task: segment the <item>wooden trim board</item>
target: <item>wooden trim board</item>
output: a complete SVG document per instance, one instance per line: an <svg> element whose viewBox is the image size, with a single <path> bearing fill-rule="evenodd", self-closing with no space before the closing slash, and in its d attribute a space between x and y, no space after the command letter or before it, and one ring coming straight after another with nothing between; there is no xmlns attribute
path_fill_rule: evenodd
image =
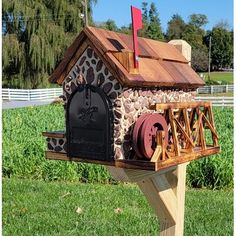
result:
<svg viewBox="0 0 236 236"><path fill-rule="evenodd" d="M192 160L198 159L205 156L216 154L220 151L220 147L215 147L207 146L207 150L203 150L199 148L194 148L193 150L195 151L188 153L181 153L180 156L162 161L159 161L155 163L154 162L139 160L122 160L106 161L96 160L86 159L78 157L67 157L66 153L62 153L49 151L46 151L46 158L52 160L57 160L72 161L90 163L105 165L118 167L121 168L136 169L154 171L158 171L164 169L184 163L188 162Z"/></svg>
<svg viewBox="0 0 236 236"><path fill-rule="evenodd" d="M53 131L49 132L45 131L46 132L42 132L42 135L46 137L53 138L64 138L65 136L65 131Z"/></svg>

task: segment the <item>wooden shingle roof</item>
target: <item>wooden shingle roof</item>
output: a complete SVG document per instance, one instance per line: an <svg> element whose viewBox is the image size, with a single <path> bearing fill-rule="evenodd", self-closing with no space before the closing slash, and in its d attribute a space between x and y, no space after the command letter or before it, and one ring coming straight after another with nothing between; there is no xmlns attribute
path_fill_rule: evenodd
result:
<svg viewBox="0 0 236 236"><path fill-rule="evenodd" d="M120 55L131 54L133 51L133 45L132 36L124 34L101 29L90 27L86 27L75 40L71 46L67 50L64 56L64 58L48 80L52 82L61 84L72 67L75 62L74 57L78 56L77 52L85 40L89 42L87 43L93 48L103 61L106 66L110 69L112 74L122 85L130 87L163 87L186 88L196 88L205 85L203 81L188 64L188 62L185 58L173 45L166 43L144 38L138 38L139 50L139 69L137 73L130 73L126 66L120 62L119 57Z"/></svg>

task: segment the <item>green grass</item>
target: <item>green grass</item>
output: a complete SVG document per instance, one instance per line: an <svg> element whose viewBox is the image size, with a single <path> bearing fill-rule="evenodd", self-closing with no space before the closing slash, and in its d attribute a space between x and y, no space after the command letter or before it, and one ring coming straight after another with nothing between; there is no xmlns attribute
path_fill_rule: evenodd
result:
<svg viewBox="0 0 236 236"><path fill-rule="evenodd" d="M3 236L29 236L33 235L52 236L78 235L82 236L99 235L103 236L118 235L156 235L159 230L159 224L152 210L147 203L144 197L138 188L134 185L129 184L111 185L87 184L59 182L46 182L33 180L13 179L4 178L3 183ZM194 236L192 235L207 236L226 236L233 234L233 195L232 191L187 190L186 195L185 222L185 235ZM79 206L82 210L81 215L75 212ZM122 209L119 215L113 211L118 208Z"/></svg>
<svg viewBox="0 0 236 236"><path fill-rule="evenodd" d="M220 81L221 84L233 84L234 82L233 76L233 72L211 72L210 75L210 80L215 81ZM205 79L203 80L207 81L208 77L208 73L203 73L205 77Z"/></svg>
<svg viewBox="0 0 236 236"><path fill-rule="evenodd" d="M43 131L63 130L65 129L64 113L62 105L58 104L51 105L5 110L3 112L3 175L8 177L15 176L22 178L26 178L50 180L54 180L87 181L92 182L95 180L101 182L106 182L111 181L111 177L103 166L97 165L90 165L82 163L79 164L60 161L49 161L45 159L45 151L47 150L45 137L41 136Z"/></svg>
<svg viewBox="0 0 236 236"><path fill-rule="evenodd" d="M217 132L219 136L219 144L221 148L221 152L219 154L193 161L188 165L187 170L187 179L189 186L196 187L200 188L206 186L213 189L218 188L230 187L231 189L233 186L233 149L234 151L233 142L233 109L228 109L216 108L218 109L213 109L216 128Z"/></svg>
<svg viewBox="0 0 236 236"><path fill-rule="evenodd" d="M53 105L6 110L3 111L3 167L2 169L4 177L14 177L49 180L59 180L106 183L113 181L110 175L104 166L81 163L72 163L61 161L49 161L45 159L46 141L42 134L43 131L51 131L64 129L64 115L62 105ZM218 155L198 161L191 162L187 171L188 182L189 186L200 187L219 188L232 187L233 183L233 110L228 108L220 109L214 109L216 127L219 134L222 152Z"/></svg>

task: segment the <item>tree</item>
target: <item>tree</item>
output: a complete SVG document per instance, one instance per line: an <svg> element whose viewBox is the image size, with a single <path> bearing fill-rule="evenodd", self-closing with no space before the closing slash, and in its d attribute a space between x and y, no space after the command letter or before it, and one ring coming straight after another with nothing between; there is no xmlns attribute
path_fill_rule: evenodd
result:
<svg viewBox="0 0 236 236"><path fill-rule="evenodd" d="M142 37L146 37L147 32L149 23L148 12L148 8L147 10L148 4L147 2L142 2L142 23L143 27L142 28L139 32L139 36Z"/></svg>
<svg viewBox="0 0 236 236"><path fill-rule="evenodd" d="M122 33L129 34L132 34L132 26L131 24L127 27L128 26L123 26L118 30Z"/></svg>
<svg viewBox="0 0 236 236"><path fill-rule="evenodd" d="M190 18L189 22L186 25L184 29L183 35L183 39L187 41L193 48L201 48L203 44L203 40L205 35L205 31L201 28L208 22L207 17L207 16L200 14L193 14L188 18Z"/></svg>
<svg viewBox="0 0 236 236"><path fill-rule="evenodd" d="M161 27L159 16L157 12L156 6L155 3L152 2L150 6L149 15L149 23L147 31L147 36L152 39L156 39L163 40L164 38L164 36L162 32Z"/></svg>
<svg viewBox="0 0 236 236"><path fill-rule="evenodd" d="M148 3L146 2L142 2L142 19L143 23L148 23L148 8L147 10Z"/></svg>
<svg viewBox="0 0 236 236"><path fill-rule="evenodd" d="M197 71L206 71L208 67L208 51L206 45L203 44L206 32L205 31L205 30L201 28L208 22L207 17L207 16L200 14L193 14L188 18L190 19L188 23L185 26L184 30L182 34L183 39L185 40L191 45L192 49L192 67Z"/></svg>
<svg viewBox="0 0 236 236"><path fill-rule="evenodd" d="M229 31L225 26L226 25L218 24L213 28L211 33L212 41L212 51L211 49L212 66L216 69L226 68L231 66L233 62L233 31Z"/></svg>
<svg viewBox="0 0 236 236"><path fill-rule="evenodd" d="M99 27L103 28L107 30L114 31L118 31L118 28L114 20L108 19L107 21L99 25Z"/></svg>
<svg viewBox="0 0 236 236"><path fill-rule="evenodd" d="M192 51L192 61L191 65L194 70L199 72L203 72L207 71L208 67L208 51L206 46L202 46L201 48L193 48Z"/></svg>
<svg viewBox="0 0 236 236"><path fill-rule="evenodd" d="M34 88L46 86L48 77L61 59L65 50L75 37L81 30L83 26L83 20L78 15L79 11L83 13L83 8L82 1L74 0L67 1L65 0L40 0L36 1L26 0L22 1L14 0L3 0L2 15L2 29L3 51L2 55L3 65L3 86L23 88ZM90 0L88 6L89 18L91 22L91 4L96 1Z"/></svg>
<svg viewBox="0 0 236 236"><path fill-rule="evenodd" d="M189 24L190 24L196 27L196 28L200 28L207 24L208 22L207 16L203 14L192 14L191 16L190 14L190 19Z"/></svg>
<svg viewBox="0 0 236 236"><path fill-rule="evenodd" d="M183 37L183 33L186 25L184 21L180 15L176 14L175 13L172 17L172 19L168 22L168 26L167 30L166 37L168 41L172 39L181 39Z"/></svg>
<svg viewBox="0 0 236 236"><path fill-rule="evenodd" d="M191 48L201 48L203 44L203 40L205 33L205 31L190 24L187 24L184 30L182 37L185 40L193 47Z"/></svg>

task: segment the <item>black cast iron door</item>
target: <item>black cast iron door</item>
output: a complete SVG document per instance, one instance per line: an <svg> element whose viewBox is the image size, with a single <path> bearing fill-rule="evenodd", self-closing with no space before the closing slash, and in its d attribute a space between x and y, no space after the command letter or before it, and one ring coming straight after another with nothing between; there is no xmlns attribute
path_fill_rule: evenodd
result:
<svg viewBox="0 0 236 236"><path fill-rule="evenodd" d="M76 157L89 159L104 160L112 160L112 134L112 114L110 102L102 90L91 85L82 85L72 94L68 103L67 114L67 140L68 148L67 155L70 157Z"/></svg>

